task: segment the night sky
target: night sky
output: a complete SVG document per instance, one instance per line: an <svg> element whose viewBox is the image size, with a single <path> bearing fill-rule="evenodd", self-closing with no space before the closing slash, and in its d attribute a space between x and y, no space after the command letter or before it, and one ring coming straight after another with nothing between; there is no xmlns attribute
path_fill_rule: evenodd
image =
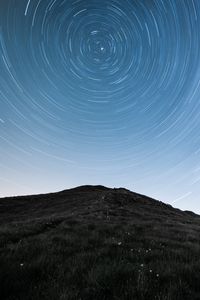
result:
<svg viewBox="0 0 200 300"><path fill-rule="evenodd" d="M200 0L46 0L0 0L0 197L4 196L43 193L57 191L84 184L100 184L112 187L124 187L169 203L182 209L188 209L200 213Z"/></svg>

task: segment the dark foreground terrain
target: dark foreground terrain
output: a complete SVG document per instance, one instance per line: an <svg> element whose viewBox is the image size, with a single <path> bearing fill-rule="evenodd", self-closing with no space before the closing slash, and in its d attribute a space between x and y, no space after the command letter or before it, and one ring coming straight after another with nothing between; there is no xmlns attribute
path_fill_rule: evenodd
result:
<svg viewBox="0 0 200 300"><path fill-rule="evenodd" d="M129 191L125 189L111 189L101 186L85 186L53 194L0 199L0 299L5 300L108 300L116 299L121 300L142 299L173 300L200 299L200 217L190 212L184 212L150 198Z"/></svg>

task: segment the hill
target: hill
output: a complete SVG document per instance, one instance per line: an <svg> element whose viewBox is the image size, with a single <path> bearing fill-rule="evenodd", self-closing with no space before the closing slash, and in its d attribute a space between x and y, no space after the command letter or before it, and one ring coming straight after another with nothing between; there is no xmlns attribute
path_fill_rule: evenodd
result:
<svg viewBox="0 0 200 300"><path fill-rule="evenodd" d="M122 188L113 189L102 186L83 186L61 192L42 195L14 197L0 199L0 299L7 300L96 300L100 299L110 300L114 299L127 300L142 299L173 300L200 299L200 288L199 284L200 272L200 216L188 211L182 211L164 203Z"/></svg>

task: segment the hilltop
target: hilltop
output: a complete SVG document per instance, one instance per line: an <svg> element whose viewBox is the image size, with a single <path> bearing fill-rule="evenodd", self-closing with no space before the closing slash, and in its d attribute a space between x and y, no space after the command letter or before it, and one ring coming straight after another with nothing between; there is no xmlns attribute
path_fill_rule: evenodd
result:
<svg viewBox="0 0 200 300"><path fill-rule="evenodd" d="M199 285L200 271L200 216L188 211L182 211L167 204L122 188L110 188L102 186L91 186L87 185L55 193L5 198L0 199L0 298L6 300L16 299L23 300L57 299L68 300L110 300L115 299L125 300L144 299L171 300L200 299L200 289Z"/></svg>

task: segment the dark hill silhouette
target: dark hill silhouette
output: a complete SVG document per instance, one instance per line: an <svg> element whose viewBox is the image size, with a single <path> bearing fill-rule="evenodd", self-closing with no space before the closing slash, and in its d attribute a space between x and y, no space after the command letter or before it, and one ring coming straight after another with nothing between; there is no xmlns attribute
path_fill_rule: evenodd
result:
<svg viewBox="0 0 200 300"><path fill-rule="evenodd" d="M29 299L70 299L84 300L113 299L160 299L193 299L200 299L200 289L199 285L200 271L200 216L188 211L182 211L162 202L123 188L113 188L86 185L55 193L5 198L0 199L0 299L18 299L22 300Z"/></svg>
<svg viewBox="0 0 200 300"><path fill-rule="evenodd" d="M8 221L8 222L30 220L37 218L62 217L66 218L72 215L77 216L86 220L93 219L105 220L109 216L110 220L117 221L123 219L128 222L134 222L134 220L139 218L143 222L145 218L149 219L154 218L160 219L160 222L164 223L175 218L187 223L190 217L200 217L192 212L179 210L174 208L170 205L143 195L135 193L123 188L110 188L99 185L96 186L86 185L55 193L36 195L4 198L0 199L0 223Z"/></svg>

